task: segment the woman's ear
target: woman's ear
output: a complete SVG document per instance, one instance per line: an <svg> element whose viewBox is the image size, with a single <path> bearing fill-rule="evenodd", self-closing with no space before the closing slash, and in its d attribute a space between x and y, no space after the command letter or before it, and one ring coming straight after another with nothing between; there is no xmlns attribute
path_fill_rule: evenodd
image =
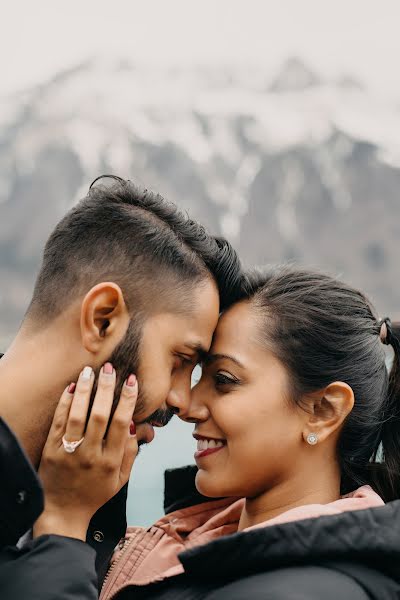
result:
<svg viewBox="0 0 400 600"><path fill-rule="evenodd" d="M106 356L110 353L124 336L129 323L129 315L121 289L118 285L112 282L102 282L91 288L84 298L81 305L80 326L83 347L89 352L93 354L97 354L104 351Z"/></svg>
<svg viewBox="0 0 400 600"><path fill-rule="evenodd" d="M306 441L310 434L316 434L318 442L322 442L334 433L339 433L341 426L346 418L353 408L354 404L354 394L352 389L347 383L341 382L334 382L327 386L323 391L309 397L309 407L308 418L303 432L303 436Z"/></svg>

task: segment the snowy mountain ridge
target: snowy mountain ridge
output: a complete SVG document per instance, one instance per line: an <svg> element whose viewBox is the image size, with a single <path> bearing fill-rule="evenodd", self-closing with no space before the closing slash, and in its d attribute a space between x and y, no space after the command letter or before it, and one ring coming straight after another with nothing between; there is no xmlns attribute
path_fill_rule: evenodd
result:
<svg viewBox="0 0 400 600"><path fill-rule="evenodd" d="M90 61L71 69L34 88L0 100L0 200L3 216L0 222L0 273L9 279L9 289L1 294L0 302L14 326L26 302L42 245L52 226L76 199L84 194L91 180L102 172L112 172L138 180L181 205L215 231L224 233L235 243L247 263L294 259L338 270L370 290L382 303L397 307L400 294L388 287L387 278L395 268L392 258L397 242L398 188L400 181L400 106L373 94L348 74L339 80L325 80L297 58L288 60L276 73L265 73L259 68L152 69L124 61ZM370 284L371 268L374 272L374 285Z"/></svg>

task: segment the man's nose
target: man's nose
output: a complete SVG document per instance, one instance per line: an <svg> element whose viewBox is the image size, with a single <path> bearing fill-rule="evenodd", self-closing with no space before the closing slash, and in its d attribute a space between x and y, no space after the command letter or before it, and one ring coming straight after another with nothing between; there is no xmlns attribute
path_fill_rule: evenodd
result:
<svg viewBox="0 0 400 600"><path fill-rule="evenodd" d="M189 401L186 407L186 409L179 412L179 416L183 421L191 423L197 423L206 421L210 417L210 413L206 403L202 401L203 395L201 389L201 385L197 384L191 391L189 395Z"/></svg>
<svg viewBox="0 0 400 600"><path fill-rule="evenodd" d="M179 416L187 412L190 401L190 386L180 386L178 387L173 387L170 391L167 398L167 406L172 410Z"/></svg>

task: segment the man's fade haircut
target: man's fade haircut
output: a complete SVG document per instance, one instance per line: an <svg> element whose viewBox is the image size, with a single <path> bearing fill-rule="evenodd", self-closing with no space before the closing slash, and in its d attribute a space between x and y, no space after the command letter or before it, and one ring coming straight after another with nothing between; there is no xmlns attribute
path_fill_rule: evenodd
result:
<svg viewBox="0 0 400 600"><path fill-rule="evenodd" d="M92 183L86 196L69 211L54 229L45 246L43 260L27 315L29 319L43 324L58 316L74 299L102 281L112 281L120 286L129 311L146 313L158 305L164 309L187 313L192 308L188 294L196 285L211 275L218 287L222 311L241 297L242 275L240 262L236 252L226 239L210 235L205 228L160 195L138 186L131 181L112 175L102 175Z"/></svg>

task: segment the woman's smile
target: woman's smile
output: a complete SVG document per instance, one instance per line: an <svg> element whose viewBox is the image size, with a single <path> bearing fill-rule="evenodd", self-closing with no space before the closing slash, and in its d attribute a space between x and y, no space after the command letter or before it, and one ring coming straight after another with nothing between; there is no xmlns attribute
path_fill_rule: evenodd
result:
<svg viewBox="0 0 400 600"><path fill-rule="evenodd" d="M195 460L202 458L215 453L221 450L226 444L226 440L202 436L197 434L193 434L193 436L197 441L197 450L194 455Z"/></svg>

